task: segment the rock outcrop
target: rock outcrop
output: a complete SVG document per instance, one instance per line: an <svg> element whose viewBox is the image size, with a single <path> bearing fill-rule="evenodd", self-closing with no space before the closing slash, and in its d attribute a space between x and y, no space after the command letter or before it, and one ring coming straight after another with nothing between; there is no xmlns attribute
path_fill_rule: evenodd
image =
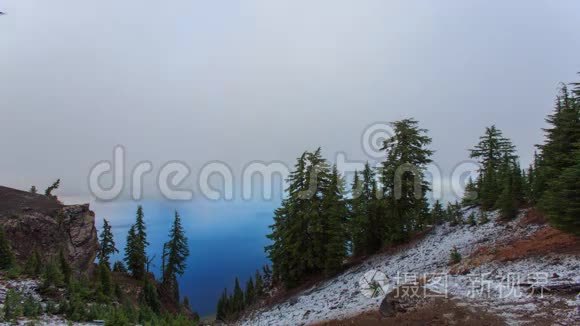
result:
<svg viewBox="0 0 580 326"><path fill-rule="evenodd" d="M45 260L56 258L61 250L65 254L74 270L80 273L87 272L92 269L98 247L97 233L94 222L96 217L87 204L66 206L54 199L41 195L0 186L0 223L12 245L17 261L23 264L34 251L38 250Z"/></svg>

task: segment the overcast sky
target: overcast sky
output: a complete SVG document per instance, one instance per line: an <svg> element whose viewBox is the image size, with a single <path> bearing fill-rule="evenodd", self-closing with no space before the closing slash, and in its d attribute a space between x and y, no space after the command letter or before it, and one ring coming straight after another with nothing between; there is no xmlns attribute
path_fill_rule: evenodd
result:
<svg viewBox="0 0 580 326"><path fill-rule="evenodd" d="M463 159L485 127L495 123L517 146L526 165L536 144L541 141L545 115L551 110L559 82L577 81L580 68L580 1L464 1L338 1L258 1L28 0L2 0L0 22L0 184L25 189L34 184L43 189L56 178L63 178L63 196L86 196L88 170L98 161L110 159L115 145L125 146L129 163L150 159L156 168L170 160L185 160L194 171L210 160L226 161L235 171L254 160L292 162L302 151L321 146L329 159L340 150L353 159L367 159L359 145L363 129L371 123L415 117L433 138L436 162L447 170Z"/></svg>

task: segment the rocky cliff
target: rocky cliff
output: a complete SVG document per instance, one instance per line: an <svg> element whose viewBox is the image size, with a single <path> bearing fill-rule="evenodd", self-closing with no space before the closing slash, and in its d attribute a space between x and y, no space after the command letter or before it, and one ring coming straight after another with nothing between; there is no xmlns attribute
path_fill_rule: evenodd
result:
<svg viewBox="0 0 580 326"><path fill-rule="evenodd" d="M47 260L58 256L61 249L75 271L82 273L92 269L98 247L97 233L94 222L96 217L87 204L83 205L65 205L52 198L41 195L0 186L0 223L12 245L16 258L23 265L29 256L36 250L40 252L42 257Z"/></svg>

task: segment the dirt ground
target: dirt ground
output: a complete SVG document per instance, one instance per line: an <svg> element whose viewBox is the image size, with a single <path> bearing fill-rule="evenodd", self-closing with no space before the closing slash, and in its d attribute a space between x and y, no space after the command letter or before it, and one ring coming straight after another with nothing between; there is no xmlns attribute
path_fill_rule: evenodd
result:
<svg viewBox="0 0 580 326"><path fill-rule="evenodd" d="M389 325L405 326L434 325L438 326L449 325L461 325L484 326L507 325L502 319L495 315L474 307L459 304L452 299L436 298L430 302L405 313L397 314L395 317L383 318L378 311L374 311L366 312L348 319L329 321L316 324L316 326L335 326L358 325L362 326Z"/></svg>

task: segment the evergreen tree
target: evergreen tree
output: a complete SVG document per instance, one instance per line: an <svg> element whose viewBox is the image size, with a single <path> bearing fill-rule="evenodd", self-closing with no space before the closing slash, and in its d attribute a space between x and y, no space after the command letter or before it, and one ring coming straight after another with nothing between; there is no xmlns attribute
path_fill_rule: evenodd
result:
<svg viewBox="0 0 580 326"><path fill-rule="evenodd" d="M515 162L517 158L515 154L515 148L509 139L504 137L502 132L493 125L486 128L484 136L481 136L478 144L470 152L470 157L479 160L481 167L479 173L479 178L477 184L478 202L484 210L492 209L497 201L502 189L502 183L500 179L500 169L504 161Z"/></svg>
<svg viewBox="0 0 580 326"><path fill-rule="evenodd" d="M32 254L29 256L25 265L25 269L24 270L26 274L33 277L37 277L41 275L42 273L42 259L38 250L34 249Z"/></svg>
<svg viewBox="0 0 580 326"><path fill-rule="evenodd" d="M8 289L5 300L4 304L3 313L3 319L8 321L15 320L16 318L21 316L23 312L21 304L21 295L13 289Z"/></svg>
<svg viewBox="0 0 580 326"><path fill-rule="evenodd" d="M143 243L139 239L136 233L135 229L135 225L132 225L129 230L126 243L124 260L132 276L138 279L143 279L145 272L145 268L146 258L144 252Z"/></svg>
<svg viewBox="0 0 580 326"><path fill-rule="evenodd" d="M335 165L332 170L329 183L327 188L324 192L324 199L322 205L322 214L325 221L323 233L325 240L324 250L325 254L324 259L324 270L327 275L331 274L339 270L342 265L343 261L346 256L346 217L348 213L346 203L343 197L344 190L343 181Z"/></svg>
<svg viewBox="0 0 580 326"><path fill-rule="evenodd" d="M59 252L59 262L61 273L62 271L63 279L64 283L68 285L71 281L72 275L72 269L68 260L65 256L65 255L62 249Z"/></svg>
<svg viewBox="0 0 580 326"><path fill-rule="evenodd" d="M469 177L467 185L466 183L464 195L462 199L462 205L465 207L473 206L478 204L478 199L477 186L476 184L471 177Z"/></svg>
<svg viewBox="0 0 580 326"><path fill-rule="evenodd" d="M36 186L32 185L29 191L34 194L37 194L38 190L37 190Z"/></svg>
<svg viewBox="0 0 580 326"><path fill-rule="evenodd" d="M255 302L256 296L254 284L252 278L250 277L246 284L245 293L245 305L247 306L251 305Z"/></svg>
<svg viewBox="0 0 580 326"><path fill-rule="evenodd" d="M432 162L430 158L433 152L427 148L432 140L427 134L427 130L419 128L416 119L406 119L392 123L394 134L391 138L385 140L382 148L385 152L385 160L382 165L382 180L385 201L387 209L386 214L388 228L386 234L383 238L385 242L398 242L407 241L412 231L423 229L425 219L429 219L428 204L426 198L426 192L430 190L430 184L425 180L424 173L427 165Z"/></svg>
<svg viewBox="0 0 580 326"><path fill-rule="evenodd" d="M185 296L183 300L183 304L182 302L183 307L187 310L190 310L191 308L190 302L188 296Z"/></svg>
<svg viewBox="0 0 580 326"><path fill-rule="evenodd" d="M259 271L260 270L256 270L255 275L255 294L257 299L260 299L264 294L264 285L263 281L262 276Z"/></svg>
<svg viewBox="0 0 580 326"><path fill-rule="evenodd" d="M232 304L233 310L235 314L235 318L237 318L238 314L244 309L244 293L241 288L239 282L238 278L236 276L232 300Z"/></svg>
<svg viewBox="0 0 580 326"><path fill-rule="evenodd" d="M224 289L221 296L218 301L216 311L216 320L219 321L226 321L227 313L228 302L228 298L227 289Z"/></svg>
<svg viewBox="0 0 580 326"><path fill-rule="evenodd" d="M113 265L113 272L126 273L128 272L126 267L125 266L122 261L116 261Z"/></svg>
<svg viewBox="0 0 580 326"><path fill-rule="evenodd" d="M308 221L305 213L309 207L306 168L308 152L304 152L298 160L295 166L295 170L290 174L286 181L288 185L287 191L288 195L282 202L282 206L274 211L274 224L271 226L272 232L268 237L273 243L265 248L268 255L273 265L275 278L282 280L287 287L295 286L303 275L308 271L308 256L311 236L308 231Z"/></svg>
<svg viewBox="0 0 580 326"><path fill-rule="evenodd" d="M147 257L146 252L146 248L149 244L147 241L146 228L142 206L139 205L136 214L136 221L134 225L132 225L128 233L124 259L127 265L128 270L131 272L132 276L138 279L142 279L146 272Z"/></svg>
<svg viewBox="0 0 580 326"><path fill-rule="evenodd" d="M57 179L54 183L45 190L45 196L52 197L56 198L56 197L52 195L52 191L53 191L59 188L60 184L60 179Z"/></svg>
<svg viewBox="0 0 580 326"><path fill-rule="evenodd" d="M116 249L115 244L113 237L112 230L110 225L106 219L104 219L103 229L100 235L99 248L97 255L98 259L101 264L105 264L110 267L110 255L114 253L118 253L117 247Z"/></svg>
<svg viewBox="0 0 580 326"><path fill-rule="evenodd" d="M366 250L368 223L368 217L365 211L365 198L363 197L362 188L363 184L359 177L358 171L355 171L351 188L351 198L349 201L349 239L351 244L353 255L358 256L363 254Z"/></svg>
<svg viewBox="0 0 580 326"><path fill-rule="evenodd" d="M543 198L543 206L547 213L548 218L551 224L556 227L563 230L580 236L580 150L576 155L578 163L563 170L562 174L555 180L550 185Z"/></svg>
<svg viewBox="0 0 580 326"><path fill-rule="evenodd" d="M181 223L181 219L177 211L175 213L174 221L169 234L169 241L164 245L166 262L164 263L163 280L166 285L172 284L177 291L177 283L176 279L178 275L182 275L184 273L186 265L186 260L189 255L189 250L184 230ZM178 293L175 291L174 294L178 300Z"/></svg>
<svg viewBox="0 0 580 326"><path fill-rule="evenodd" d="M137 209L136 216L135 230L140 242L142 243L143 248L146 248L149 244L148 240L147 242L146 225L144 219L144 214L143 209L141 205L139 205Z"/></svg>
<svg viewBox="0 0 580 326"><path fill-rule="evenodd" d="M100 288L102 292L105 296L111 296L113 293L113 289L114 289L112 281L111 273L109 267L109 265L101 263L100 265L99 263L99 270Z"/></svg>
<svg viewBox="0 0 580 326"><path fill-rule="evenodd" d="M153 282L149 280L145 280L141 296L141 302L146 306L150 308L155 313L159 313L161 309L161 303L159 299L157 289Z"/></svg>
<svg viewBox="0 0 580 326"><path fill-rule="evenodd" d="M444 222L445 220L445 212L441 203L438 199L436 201L433 206L433 208L431 212L431 220L432 220L434 224L438 225Z"/></svg>
<svg viewBox="0 0 580 326"><path fill-rule="evenodd" d="M536 170L536 184L535 191L540 195L539 204L540 208L546 213L551 224L563 230L578 233L578 217L573 215L576 210L576 203L575 198L579 188L578 183L573 183L576 178L576 173L578 158L578 151L580 147L580 99L576 90L571 94L564 84L557 99L555 110L546 120L550 127L545 129L546 139L543 145L539 146L541 153Z"/></svg>
<svg viewBox="0 0 580 326"><path fill-rule="evenodd" d="M6 270L14 266L15 260L13 252L9 241L4 231L3 227L0 226L0 269Z"/></svg>

